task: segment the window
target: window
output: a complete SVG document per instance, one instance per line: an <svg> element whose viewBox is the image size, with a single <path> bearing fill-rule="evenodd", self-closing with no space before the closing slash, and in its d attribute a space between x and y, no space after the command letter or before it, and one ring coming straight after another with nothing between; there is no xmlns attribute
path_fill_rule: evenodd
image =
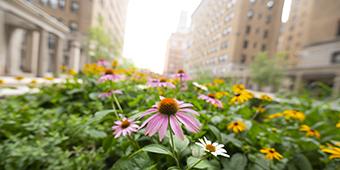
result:
<svg viewBox="0 0 340 170"><path fill-rule="evenodd" d="M340 51L337 51L333 53L331 57L331 63L336 64L340 64Z"/></svg>
<svg viewBox="0 0 340 170"><path fill-rule="evenodd" d="M244 54L241 55L240 63L243 64L246 62L246 55Z"/></svg>
<svg viewBox="0 0 340 170"><path fill-rule="evenodd" d="M337 32L337 36L340 36L340 19L338 22Z"/></svg>
<svg viewBox="0 0 340 170"><path fill-rule="evenodd" d="M246 49L248 46L248 41L246 40L244 40L243 47L244 48Z"/></svg>
<svg viewBox="0 0 340 170"><path fill-rule="evenodd" d="M79 8L79 6L78 2L74 1L72 1L71 6L71 11L74 12L78 12Z"/></svg>
<svg viewBox="0 0 340 170"><path fill-rule="evenodd" d="M262 51L266 51L266 45L264 44L262 44L262 48L261 49Z"/></svg>
<svg viewBox="0 0 340 170"><path fill-rule="evenodd" d="M42 0L40 1L43 5L47 5L48 4L48 0Z"/></svg>
<svg viewBox="0 0 340 170"><path fill-rule="evenodd" d="M248 18L251 19L252 19L253 15L254 17L254 12L251 10L249 10L247 14Z"/></svg>
<svg viewBox="0 0 340 170"><path fill-rule="evenodd" d="M271 21L272 18L269 14L266 19L266 24L269 24Z"/></svg>
<svg viewBox="0 0 340 170"><path fill-rule="evenodd" d="M65 7L65 0L59 0L58 5L59 3L59 8L62 9L66 8Z"/></svg>
<svg viewBox="0 0 340 170"><path fill-rule="evenodd" d="M72 32L79 30L78 29L78 24L76 22L72 21L71 20L69 27Z"/></svg>
<svg viewBox="0 0 340 170"><path fill-rule="evenodd" d="M267 3L268 10L269 9L271 9L274 5L274 1L273 0L269 0Z"/></svg>
<svg viewBox="0 0 340 170"><path fill-rule="evenodd" d="M251 28L249 25L246 27L246 34L250 34Z"/></svg>
<svg viewBox="0 0 340 170"><path fill-rule="evenodd" d="M267 38L268 36L268 30L265 30L263 36L263 38Z"/></svg>

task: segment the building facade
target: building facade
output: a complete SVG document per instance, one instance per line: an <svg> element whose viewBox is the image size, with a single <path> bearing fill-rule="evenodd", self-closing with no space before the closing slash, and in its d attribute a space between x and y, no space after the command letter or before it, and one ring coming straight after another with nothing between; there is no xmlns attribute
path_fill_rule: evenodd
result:
<svg viewBox="0 0 340 170"><path fill-rule="evenodd" d="M290 66L287 73L295 82L294 87L297 90L305 86L313 86L313 82L322 82L333 87L334 89L333 94L340 94L340 13L340 1L336 0L314 1L306 0L293 0L292 3L290 15L288 20L284 27L284 30L280 39L279 50L285 52L287 59L290 63Z"/></svg>
<svg viewBox="0 0 340 170"><path fill-rule="evenodd" d="M84 63L90 62L91 52L92 48L96 48L96 43L89 42L89 33L91 29L101 24L105 32L109 37L110 42L112 42L112 48L107 50L111 56L120 56L123 49L125 24L128 0L14 0L9 2L5 1L4 3L25 4L32 7L33 12L38 11L45 15L49 15L50 20L57 21L61 25L67 28L67 33L63 45L63 54L61 58L61 64L69 67L77 71L79 70ZM57 45L57 39L53 34L48 34L48 48L47 52L49 56L48 58L53 58L55 51L54 49ZM47 72L51 72L55 64L50 59L46 67L47 67ZM23 74L28 73L27 70L20 68L16 74L22 73ZM23 42L23 47L27 37L23 35L21 38ZM12 73L8 73L9 75L13 75Z"/></svg>
<svg viewBox="0 0 340 170"><path fill-rule="evenodd" d="M191 76L196 77L202 74L210 74L211 76L226 77L239 77L248 78L247 65L254 60L254 57L261 52L267 52L269 56L274 55L277 50L277 46L281 20L281 15L284 0L203 0L192 16L191 32L190 57L186 63L186 66Z"/></svg>

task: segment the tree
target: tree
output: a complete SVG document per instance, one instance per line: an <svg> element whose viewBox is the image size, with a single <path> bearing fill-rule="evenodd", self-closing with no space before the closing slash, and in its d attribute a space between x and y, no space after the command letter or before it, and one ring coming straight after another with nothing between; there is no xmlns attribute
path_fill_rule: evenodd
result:
<svg viewBox="0 0 340 170"><path fill-rule="evenodd" d="M253 81L258 84L259 88L261 89L262 87L269 86L275 88L277 88L280 84L283 77L283 69L285 65L285 61L283 59L284 54L277 54L276 56L272 57L268 57L267 53L259 53L256 57L253 63L250 64L250 74Z"/></svg>

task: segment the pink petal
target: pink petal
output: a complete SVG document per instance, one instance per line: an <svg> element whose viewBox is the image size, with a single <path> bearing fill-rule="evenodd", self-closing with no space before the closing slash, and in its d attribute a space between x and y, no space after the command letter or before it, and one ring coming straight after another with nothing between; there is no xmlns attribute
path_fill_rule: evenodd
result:
<svg viewBox="0 0 340 170"><path fill-rule="evenodd" d="M140 130L142 128L151 120L156 116L160 113L156 114L155 114L150 117L145 121L143 123L140 127Z"/></svg>
<svg viewBox="0 0 340 170"><path fill-rule="evenodd" d="M192 132L196 132L197 133L199 131L200 127L200 123L193 117L189 115L179 112L178 113L177 111L176 116L180 122L184 124L187 129Z"/></svg>
<svg viewBox="0 0 340 170"><path fill-rule="evenodd" d="M161 114L158 113L157 116L156 116L151 120L149 122L147 126L146 127L145 135L147 135L151 133L149 132L156 130L156 131L158 130L160 125L159 124L162 120ZM151 135L150 135L148 136L153 136Z"/></svg>
<svg viewBox="0 0 340 170"><path fill-rule="evenodd" d="M179 107L181 108L192 107L193 107L193 105L188 103L183 103L182 105L181 103Z"/></svg>
<svg viewBox="0 0 340 170"><path fill-rule="evenodd" d="M152 113L157 112L157 109L153 108L149 109L143 113L141 114L140 118L141 118Z"/></svg>
<svg viewBox="0 0 340 170"><path fill-rule="evenodd" d="M180 138L182 140L184 140L184 135L182 130L180 126L177 121L176 117L172 115L170 117L170 123L172 130L176 136Z"/></svg>
<svg viewBox="0 0 340 170"><path fill-rule="evenodd" d="M159 131L160 128L162 124L165 124L163 123L167 124L169 122L165 122L167 121L166 116L164 116L160 114L159 115L157 118L159 119L156 120L155 118L155 123L152 127L151 125L151 130L149 132L149 136L153 136L157 131Z"/></svg>
<svg viewBox="0 0 340 170"><path fill-rule="evenodd" d="M165 137L168 125L168 123L166 123L162 123L162 124L159 130L159 138L161 142L164 137ZM167 122L168 122L168 116L166 115L164 115L163 121L164 122L164 120Z"/></svg>
<svg viewBox="0 0 340 170"><path fill-rule="evenodd" d="M178 110L181 112L187 112L192 114L199 115L199 113L189 108L185 108Z"/></svg>

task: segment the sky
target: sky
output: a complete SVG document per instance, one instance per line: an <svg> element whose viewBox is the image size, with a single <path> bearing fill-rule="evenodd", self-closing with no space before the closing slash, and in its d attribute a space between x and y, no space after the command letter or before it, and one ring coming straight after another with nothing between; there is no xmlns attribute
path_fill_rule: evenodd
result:
<svg viewBox="0 0 340 170"><path fill-rule="evenodd" d="M162 73L164 65L165 59L167 41L172 33L176 31L178 24L181 12L185 10L188 14L188 22L190 22L190 17L199 4L201 0L130 0L128 10L126 23L125 38L123 53L123 56L132 60L137 67L151 70L158 73ZM285 0L285 1L282 19L283 22L287 21L288 17L291 0Z"/></svg>

